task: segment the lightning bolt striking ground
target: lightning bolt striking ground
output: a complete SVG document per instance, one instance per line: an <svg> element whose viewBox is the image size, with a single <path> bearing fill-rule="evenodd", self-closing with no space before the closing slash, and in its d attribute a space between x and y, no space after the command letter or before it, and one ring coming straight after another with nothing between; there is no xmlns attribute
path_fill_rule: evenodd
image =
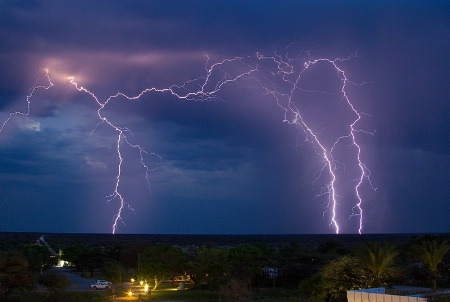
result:
<svg viewBox="0 0 450 302"><path fill-rule="evenodd" d="M150 87L133 96L118 92L102 101L91 91L85 88L75 81L75 77L68 77L68 81L78 92L87 94L98 106L97 114L99 121L97 125L104 124L112 128L117 134L116 149L118 161L113 193L108 198L108 202L118 200L118 209L113 218L112 233L116 233L119 223L123 223L122 214L124 207L134 211L130 203L126 202L120 192L121 175L123 160L121 144L124 143L138 151L147 182L150 186L149 173L153 170L145 163L144 156L155 153L148 153L142 145L131 143L127 136L132 132L127 128L118 126L101 112L107 107L110 101L119 97L131 101L139 100L144 94L151 93L169 94L181 100L207 101L214 100L221 100L220 90L225 86L234 84L258 90L274 99L276 103L284 112L283 122L296 126L304 136L304 140L312 144L322 164L316 180L325 172L328 176L328 181L319 195L326 195L327 202L326 211L330 210L330 226L339 234L340 228L338 211L339 207L337 184L339 163L334 157L336 147L344 142L356 151L355 161L359 170L353 190L356 197L356 201L349 216L359 218L358 232L361 234L363 230L363 199L360 191L364 182L370 183L370 172L362 161L361 148L357 141L356 134L360 132L369 133L356 127L364 114L358 111L348 96L347 89L349 84L357 85L349 79L344 70L340 67L341 63L352 58L312 58L308 53L305 57L274 54L270 56L257 53L252 56L237 57L225 59L209 65L209 57L206 63L204 75L187 81L180 85L173 85L164 88ZM315 90L310 90L302 86L303 77L315 66L325 64L331 67L339 82L339 90L332 93L338 94L348 110L354 117L350 123L346 126L347 130L330 144L326 144L319 134L320 130L306 119L307 115L301 107L301 101L296 94L300 92L313 93L330 93L325 91ZM30 105L33 94L37 89L49 89L54 85L46 71L49 84L45 86L41 85L33 87L26 99L27 103L27 112L11 112L0 129L0 133L11 119L19 115L28 117L30 113Z"/></svg>

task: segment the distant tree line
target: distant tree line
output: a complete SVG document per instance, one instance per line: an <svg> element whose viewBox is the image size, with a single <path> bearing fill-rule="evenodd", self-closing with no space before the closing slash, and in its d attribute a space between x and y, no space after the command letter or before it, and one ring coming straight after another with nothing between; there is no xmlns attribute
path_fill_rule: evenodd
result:
<svg viewBox="0 0 450 302"><path fill-rule="evenodd" d="M299 296L312 301L326 301L338 298L340 294L352 289L397 285L429 286L435 290L444 287L450 287L450 246L443 236L423 236L414 238L405 244L398 245L381 242L369 242L352 249L348 248L336 239L330 239L316 246L304 246L297 242L293 242L282 247L275 248L262 244L242 244L231 247L217 247L207 245L187 250L171 245L136 246L132 245L88 246L79 244L67 246L62 249L61 258L71 263L78 272L87 277L92 276L95 271L101 271L116 286L133 278L147 281L155 289L163 280L170 280L177 276L188 276L197 288L216 292L226 301L243 301L251 299L252 293L259 291L263 287L299 288ZM59 260L52 256L46 247L32 244L21 249L0 252L0 299L8 301L12 294L32 290L39 282L46 287L50 296L62 290L69 285L64 277L49 270Z"/></svg>
<svg viewBox="0 0 450 302"><path fill-rule="evenodd" d="M158 245L137 247L123 246L105 248L97 247L70 246L63 250L65 259L72 262L79 270L91 274L94 269L102 269L112 282L118 284L132 277L149 282L156 288L164 280L168 280L180 275L189 276L197 288L212 290L227 296L240 292L241 299L251 296L252 291L257 291L262 287L272 287L299 288L301 295L321 300L329 300L350 289L386 286L393 284L424 286L430 286L435 290L439 287L450 286L449 271L450 273L449 244L444 238L433 236L414 237L404 245L379 242L368 242L350 250L336 239L330 239L315 247L303 246L297 242L293 242L280 248L274 249L262 244L242 244L232 247L202 246L196 249L186 250L170 245Z"/></svg>

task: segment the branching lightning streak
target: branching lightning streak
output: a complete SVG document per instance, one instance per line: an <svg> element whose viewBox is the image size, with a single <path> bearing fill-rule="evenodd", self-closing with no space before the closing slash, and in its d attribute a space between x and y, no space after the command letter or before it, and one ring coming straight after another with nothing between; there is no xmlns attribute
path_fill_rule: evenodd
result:
<svg viewBox="0 0 450 302"><path fill-rule="evenodd" d="M328 204L327 209L331 210L331 218L330 225L338 234L340 230L337 210L338 206L336 184L337 176L335 172L337 168L337 162L333 157L333 152L336 146L343 140L350 140L350 144L356 149L356 161L359 168L359 175L354 190L357 202L353 207L351 216L359 216L359 234L363 232L363 199L360 192L361 186L367 180L370 184L370 172L361 159L361 147L357 142L355 134L359 132L365 132L356 127L362 116L349 99L346 89L349 83L356 84L349 80L344 70L339 67L339 62L348 60L352 57L335 59L321 58L313 59L291 58L278 55L268 56L257 53L252 56L237 57L222 60L209 66L209 57L205 66L205 75L185 82L181 85L174 85L164 88L149 87L134 96L129 96L120 92L110 96L104 102L100 101L94 93L75 82L75 77L69 77L68 81L80 92L88 95L99 105L97 113L100 122L96 125L105 124L117 132L116 150L118 161L113 193L109 197L108 201L119 200L119 206L117 212L113 218L112 233L116 232L119 222L123 223L122 214L125 207L133 211L133 207L125 201L120 191L120 186L123 157L121 149L122 142L133 148L138 150L141 164L145 172L145 178L150 186L149 174L152 170L145 164L144 155L154 154L147 152L140 144L132 144L128 139L129 128L120 127L102 114L102 110L107 106L110 101L119 97L124 98L130 101L138 100L146 93L167 93L181 100L207 101L220 99L219 91L227 84L235 83L244 87L251 83L262 91L264 95L270 95L284 111L284 122L294 125L302 131L306 141L312 144L323 162L322 168L319 175L326 171L330 179L321 195L327 195ZM310 68L319 63L323 63L331 65L339 77L341 84L340 94L341 98L355 115L355 119L348 126L348 133L337 138L331 148L327 148L311 125L307 123L301 111L294 102L294 91L307 91L301 87L301 78ZM0 132L15 115L29 116L30 112L30 104L34 91L41 88L48 89L54 86L46 70L49 86L34 86L27 98L27 112L12 112L0 129ZM272 78L283 83L284 87L278 86Z"/></svg>
<svg viewBox="0 0 450 302"><path fill-rule="evenodd" d="M27 105L27 109L26 112L17 111L9 113L9 117L5 120L0 128L0 132L2 132L5 127L10 121L12 119L17 116L22 116L28 118L31 112L31 107L30 109L31 103L31 97L32 99L34 93L38 90L43 89L47 90L54 86L53 82L52 82L47 69L45 71L46 77L48 81L48 85L47 86L41 85L37 85L37 84L39 80L36 81L35 85L31 88L29 93L26 98Z"/></svg>
<svg viewBox="0 0 450 302"><path fill-rule="evenodd" d="M284 81L291 87L290 93L284 94L280 93L274 89L270 89L266 87L260 82L262 88L277 100L277 104L285 110L285 117L284 122L296 125L301 128L307 140L319 149L318 154L322 157L324 164L321 171L326 169L331 179L327 185L325 186L326 190L324 194L328 195L328 205L332 212L330 225L334 227L336 233L339 234L339 225L337 219L337 195L335 186L336 178L336 162L333 158L333 151L336 145L342 140L346 138L350 138L351 144L357 149L357 162L360 172L357 182L354 189L357 200L357 204L353 207L351 216L359 216L359 226L358 231L360 235L363 230L363 217L362 200L360 188L366 179L371 185L370 178L370 172L361 159L361 149L354 134L361 131L356 128L356 124L361 120L362 114L354 106L347 95L346 88L348 83L356 84L348 79L344 70L338 66L338 62L349 60L351 57L343 59L339 58L335 59L322 58L316 59L311 59L304 62L303 67L297 72L296 81L287 80L286 76L294 74L296 69L294 65L298 59L283 58L280 56L264 56L257 53L257 58L261 60L269 59L276 63L278 69L277 74L282 76ZM349 126L349 133L339 137L330 149L326 148L310 126L305 121L300 111L296 106L293 100L293 94L296 89L301 89L299 85L302 75L309 67L321 62L331 64L337 73L342 83L341 88L342 99L346 102L351 110L357 116ZM281 105L280 97L287 97L289 105L285 106ZM296 117L291 120L286 119L288 110ZM370 133L365 131L362 132Z"/></svg>

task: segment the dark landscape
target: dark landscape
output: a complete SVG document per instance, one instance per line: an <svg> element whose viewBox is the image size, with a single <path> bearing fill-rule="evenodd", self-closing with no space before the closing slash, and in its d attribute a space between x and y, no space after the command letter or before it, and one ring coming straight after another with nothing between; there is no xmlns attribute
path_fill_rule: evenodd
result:
<svg viewBox="0 0 450 302"><path fill-rule="evenodd" d="M279 248L294 243L304 247L313 249L328 241L335 241L349 249L368 242L383 242L397 244L403 244L413 239L426 235L434 235L450 240L450 233L432 234L421 234L417 233L405 234L365 234L361 235L355 234L323 234L315 235L311 234L283 235L207 235L165 234L101 234L79 233L49 233L27 232L0 232L0 249L5 250L35 243L41 235L45 235L45 240L55 249L62 249L70 245L81 244L89 247L104 246L130 246L143 247L155 245L170 245L185 249L203 246L218 247L230 247L242 244L262 244L272 248Z"/></svg>
<svg viewBox="0 0 450 302"><path fill-rule="evenodd" d="M116 234L13 232L1 232L0 240L0 300L21 302L36 301L114 301L127 298L142 301L222 301L249 301L253 300L274 301L346 302L346 290L385 287L399 295L414 293L428 295L433 291L446 292L450 286L449 233L421 234L377 234L357 235L353 234L335 235L325 234L255 235ZM434 298L435 302L448 302L448 294L443 294L442 300ZM98 280L111 283L97 290Z"/></svg>

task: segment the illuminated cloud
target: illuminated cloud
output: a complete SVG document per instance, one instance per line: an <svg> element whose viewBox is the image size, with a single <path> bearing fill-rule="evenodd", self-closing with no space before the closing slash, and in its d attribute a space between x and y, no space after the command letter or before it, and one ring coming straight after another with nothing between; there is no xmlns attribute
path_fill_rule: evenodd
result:
<svg viewBox="0 0 450 302"><path fill-rule="evenodd" d="M101 170L107 169L108 166L107 163L103 162L103 161L91 159L89 156L86 156L85 159L86 165L94 169L103 169Z"/></svg>
<svg viewBox="0 0 450 302"><path fill-rule="evenodd" d="M46 67L56 83L50 91L39 90L34 96L29 121L19 116L0 138L0 176L2 185L0 229L8 231L67 231L110 232L111 221L116 209L105 197L113 188L118 158L115 154L117 132L95 120L99 105L86 95L78 92L66 79L70 76L97 95L101 101L119 92L133 95L148 86L163 87L202 75L209 64L228 58L256 53L286 55L292 59L303 57L346 57L358 51L358 57L341 65L356 84L348 86L348 93L364 116L359 128L375 132L374 136L355 132L364 149L364 160L372 172L371 178L378 191L365 196L366 232L440 232L450 229L448 217L449 176L448 111L449 46L448 33L450 8L447 2L405 4L393 1L350 3L266 1L257 6L247 1L206 2L202 1L140 2L132 3L89 1L44 2L27 0L18 2L2 2L0 10L0 108L2 120L12 111L26 112L26 97L35 83L44 84ZM149 93L136 102L126 102L124 98L116 98L102 113L122 127L128 127L130 144L141 143L145 150L162 156L145 156L151 164L150 190L132 148L122 148L126 159L122 186L125 199L136 205L136 214L127 211L122 233L159 233L330 233L334 231L321 216L327 202L316 197L322 186L313 180L321 166L315 152L294 127L282 122L283 109L275 105L270 95L256 94L256 88L242 85L237 89L224 89L219 99L209 102L180 101L168 94ZM336 136L353 116L344 114L341 107L326 106L335 89L319 86L326 78L312 76L307 87L328 92L325 97L315 97L307 91L298 92L308 104L297 104L307 121L319 118L316 133L324 138L326 133L336 132L326 143L332 144ZM337 149L338 171L348 177L348 188L355 183L355 169L344 162L351 148L345 145ZM104 217L81 225L71 221L83 221L87 211L104 213ZM342 209L353 203L352 191L344 191L338 203ZM63 203L68 212L54 218ZM354 231L353 219L343 229ZM362 189L368 193L372 188L366 183ZM23 207L29 208L24 218Z"/></svg>

